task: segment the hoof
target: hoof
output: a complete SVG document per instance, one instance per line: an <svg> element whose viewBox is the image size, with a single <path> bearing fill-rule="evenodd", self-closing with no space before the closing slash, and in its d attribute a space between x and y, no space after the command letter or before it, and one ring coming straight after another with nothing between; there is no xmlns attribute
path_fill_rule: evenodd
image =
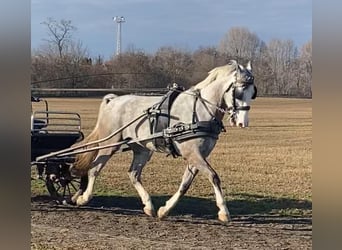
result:
<svg viewBox="0 0 342 250"><path fill-rule="evenodd" d="M71 199L71 203L74 204L78 203L77 202L78 196L75 197L74 195Z"/></svg>
<svg viewBox="0 0 342 250"><path fill-rule="evenodd" d="M85 204L85 203L82 196L79 196L76 201L76 205L79 206L81 206Z"/></svg>
<svg viewBox="0 0 342 250"><path fill-rule="evenodd" d="M231 218L229 214L222 214L224 213L220 214L219 212L218 217L218 218L221 222L225 222L226 223L231 221Z"/></svg>
<svg viewBox="0 0 342 250"><path fill-rule="evenodd" d="M80 195L80 191L78 191L78 192L74 194L71 198L71 202L72 204L76 204L78 197L80 197L81 193Z"/></svg>
<svg viewBox="0 0 342 250"><path fill-rule="evenodd" d="M145 214L151 217L155 217L156 215L155 211L152 207L152 209L144 208L143 210Z"/></svg>
<svg viewBox="0 0 342 250"><path fill-rule="evenodd" d="M160 207L158 210L158 218L161 219L165 218L167 215L166 210L165 212L165 207Z"/></svg>
<svg viewBox="0 0 342 250"><path fill-rule="evenodd" d="M79 206L81 206L87 204L91 198L90 196L88 200L87 198L87 200L83 198L83 195L82 195L78 197L76 201L76 205Z"/></svg>

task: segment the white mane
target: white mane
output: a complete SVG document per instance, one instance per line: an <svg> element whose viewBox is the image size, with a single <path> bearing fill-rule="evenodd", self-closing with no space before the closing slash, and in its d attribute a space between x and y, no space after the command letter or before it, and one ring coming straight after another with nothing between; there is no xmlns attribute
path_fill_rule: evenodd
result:
<svg viewBox="0 0 342 250"><path fill-rule="evenodd" d="M207 86L211 83L218 79L225 77L226 77L230 74L235 70L235 65L228 65L228 64L223 66L217 67L208 72L209 75L205 79L194 86L194 89L202 89Z"/></svg>

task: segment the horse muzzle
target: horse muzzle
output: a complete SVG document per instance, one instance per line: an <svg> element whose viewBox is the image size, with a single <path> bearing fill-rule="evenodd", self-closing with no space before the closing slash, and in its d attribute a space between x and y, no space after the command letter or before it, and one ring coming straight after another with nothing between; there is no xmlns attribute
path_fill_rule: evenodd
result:
<svg viewBox="0 0 342 250"><path fill-rule="evenodd" d="M235 127L243 128L247 128L248 126L248 120L246 121L237 121L236 117L234 115L228 118L230 126Z"/></svg>

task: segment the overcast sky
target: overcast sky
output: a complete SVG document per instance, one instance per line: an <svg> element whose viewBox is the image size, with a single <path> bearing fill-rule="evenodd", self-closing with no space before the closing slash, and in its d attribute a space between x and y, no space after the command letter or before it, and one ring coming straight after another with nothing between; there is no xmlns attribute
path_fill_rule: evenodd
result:
<svg viewBox="0 0 342 250"><path fill-rule="evenodd" d="M293 40L298 47L312 39L312 0L306 0L171 0L57 0L31 0L31 48L36 48L45 43L43 39L47 37L47 29L42 23L49 17L59 20L63 19L70 20L77 30L72 37L76 40L80 40L93 57L99 55L108 58L114 54L116 49L116 25L111 18L115 16L124 16L126 20L122 25L122 52L131 45L148 53L152 53L162 46L174 46L193 51L200 47L217 46L221 40L231 27L239 26L248 28L251 32L255 32L266 43L272 38Z"/></svg>

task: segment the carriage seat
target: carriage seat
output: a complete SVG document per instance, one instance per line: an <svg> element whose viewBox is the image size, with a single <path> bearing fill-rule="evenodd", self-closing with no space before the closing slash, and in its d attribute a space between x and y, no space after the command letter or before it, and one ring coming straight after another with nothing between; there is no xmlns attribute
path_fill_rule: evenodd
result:
<svg viewBox="0 0 342 250"><path fill-rule="evenodd" d="M46 122L45 120L35 119L33 121L33 130L39 130L47 126Z"/></svg>

